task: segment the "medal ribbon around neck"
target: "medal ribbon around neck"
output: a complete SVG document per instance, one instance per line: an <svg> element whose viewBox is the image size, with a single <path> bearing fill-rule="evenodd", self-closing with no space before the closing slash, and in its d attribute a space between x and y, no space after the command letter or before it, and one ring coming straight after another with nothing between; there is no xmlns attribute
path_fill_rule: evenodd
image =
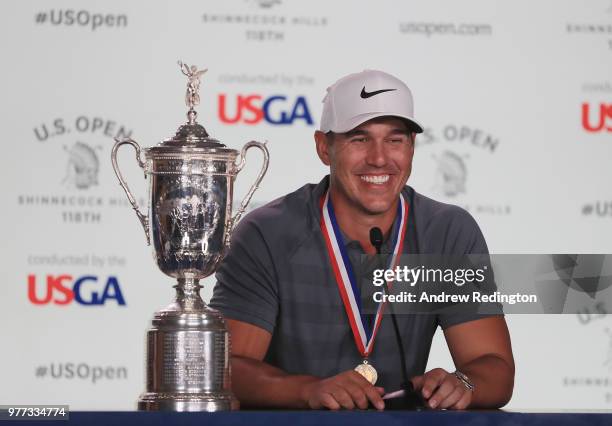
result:
<svg viewBox="0 0 612 426"><path fill-rule="evenodd" d="M386 302L380 302L375 317L373 329L369 329L362 319L361 296L344 244L343 238L338 225L328 191L321 201L321 229L327 248L333 271L357 347L361 355L365 358L371 353L376 335L380 326ZM400 194L397 213L400 219L397 234L393 236L393 251L388 267L391 269L395 268L402 253L408 218L409 207L402 194Z"/></svg>

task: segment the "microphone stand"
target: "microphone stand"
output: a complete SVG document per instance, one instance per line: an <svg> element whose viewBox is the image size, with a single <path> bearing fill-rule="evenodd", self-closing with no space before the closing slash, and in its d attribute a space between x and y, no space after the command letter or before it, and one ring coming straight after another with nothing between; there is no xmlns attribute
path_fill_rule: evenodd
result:
<svg viewBox="0 0 612 426"><path fill-rule="evenodd" d="M412 383L409 379L406 364L406 357L397 320L392 303L388 303L399 353L401 362L401 368L403 381L400 388L404 391L403 395L385 400L386 409L397 409L414 410L419 411L428 409L428 408L420 392L416 391ZM383 234L379 227L375 227L370 229L370 242L375 247L377 255L381 256L381 247L383 243ZM390 294L386 280L383 280L383 287L386 294Z"/></svg>

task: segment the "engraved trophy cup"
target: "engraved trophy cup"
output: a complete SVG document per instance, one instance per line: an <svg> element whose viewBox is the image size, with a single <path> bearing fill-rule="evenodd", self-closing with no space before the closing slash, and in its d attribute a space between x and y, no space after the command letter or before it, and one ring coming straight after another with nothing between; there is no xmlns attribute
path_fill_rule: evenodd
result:
<svg viewBox="0 0 612 426"><path fill-rule="evenodd" d="M230 389L230 340L225 321L220 313L207 306L201 298L199 280L213 274L229 244L232 229L241 216L267 170L269 154L265 144L252 141L244 145L240 153L227 147L209 136L204 127L196 122L195 106L199 104L199 87L201 75L206 71L178 62L182 72L188 77L186 99L188 121L179 127L175 136L153 147L144 149L144 162L141 156L141 147L132 139L117 139L111 154L112 164L117 177L144 229L148 245L153 245L153 254L158 266L165 274L177 279L175 301L155 314L147 336L147 374L146 391L139 397L138 406L140 410L205 411L229 410L237 405ZM117 162L117 150L126 143L136 149L136 159L149 181L149 215L141 212L119 169ZM254 147L260 149L264 156L262 168L235 215L231 217L234 179L245 165L246 151Z"/></svg>

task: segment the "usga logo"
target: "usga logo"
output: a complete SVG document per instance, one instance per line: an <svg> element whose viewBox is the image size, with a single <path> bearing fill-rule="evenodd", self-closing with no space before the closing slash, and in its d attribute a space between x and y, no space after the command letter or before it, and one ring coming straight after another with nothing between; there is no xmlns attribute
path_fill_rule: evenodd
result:
<svg viewBox="0 0 612 426"><path fill-rule="evenodd" d="M37 286L37 276L31 273L28 277L28 297L31 303L37 305L46 305L51 303L62 306L70 304L74 301L82 305L103 305L108 302L113 302L120 306L126 305L117 277L113 276L109 276L105 282L94 275L87 275L76 278L70 275L46 275L46 290L44 290L44 284ZM42 287L42 291L38 291L37 287Z"/></svg>
<svg viewBox="0 0 612 426"><path fill-rule="evenodd" d="M236 95L234 100L230 101L228 95L224 94L219 94L218 99L218 116L221 122L228 124L234 124L239 123L251 125L259 124L263 119L268 123L274 125L291 125L295 121L301 121L309 125L313 125L313 120L305 96L297 96L294 100L290 100L287 96L279 95L274 95L264 99L261 95L254 94L246 95Z"/></svg>
<svg viewBox="0 0 612 426"><path fill-rule="evenodd" d="M601 103L598 105L591 105L588 103L582 103L582 127L589 132L599 132L603 131L612 132L612 104Z"/></svg>

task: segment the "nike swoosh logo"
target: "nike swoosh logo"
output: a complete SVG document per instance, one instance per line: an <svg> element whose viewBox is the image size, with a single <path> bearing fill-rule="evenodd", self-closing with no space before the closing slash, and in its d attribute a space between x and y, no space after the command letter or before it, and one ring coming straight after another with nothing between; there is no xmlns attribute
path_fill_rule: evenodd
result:
<svg viewBox="0 0 612 426"><path fill-rule="evenodd" d="M366 99L385 92L394 91L398 89L386 89L378 90L370 92L366 92L365 87L365 85L362 89L360 96L362 99Z"/></svg>

